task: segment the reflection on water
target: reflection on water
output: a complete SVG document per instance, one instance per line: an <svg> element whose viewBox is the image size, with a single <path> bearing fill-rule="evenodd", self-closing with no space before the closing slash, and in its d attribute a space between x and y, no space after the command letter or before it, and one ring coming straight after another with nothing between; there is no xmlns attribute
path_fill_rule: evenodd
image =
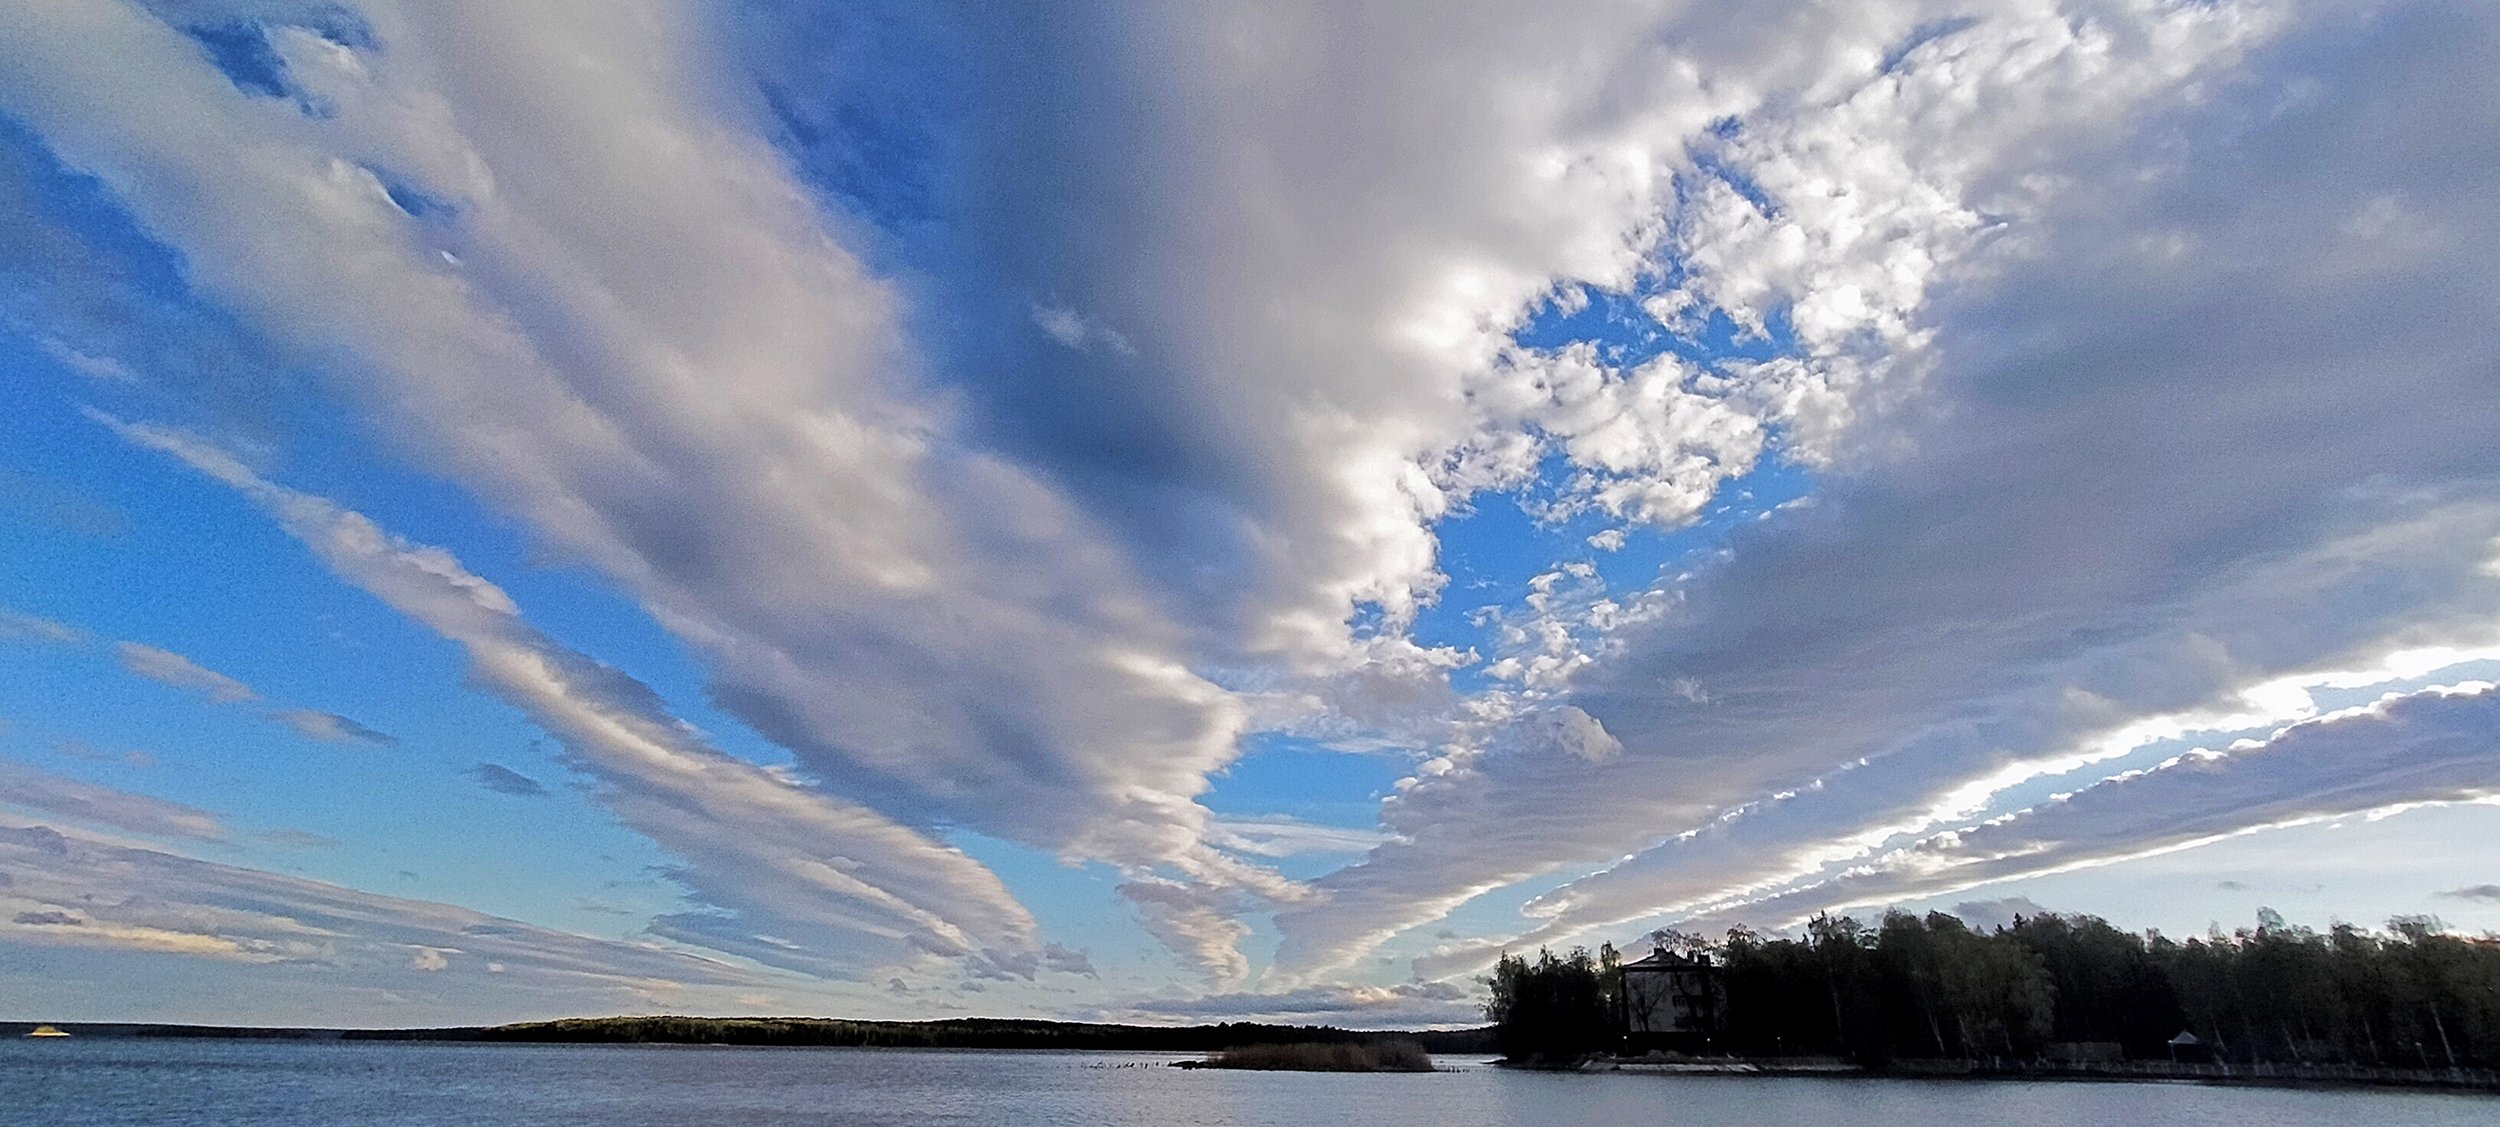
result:
<svg viewBox="0 0 2500 1127"><path fill-rule="evenodd" d="M0 1043L0 1121L63 1127L187 1124L462 1126L513 1124L736 1127L752 1124L1068 1124L1315 1127L1344 1122L1380 1127L1469 1127L1480 1124L1851 1124L1855 1127L1932 1127L1935 1123L2151 1127L2351 1122L2380 1127L2480 1127L2500 1120L2500 1100L2485 1096L2406 1092L2228 1089L2169 1084L2059 1084L1531 1074L1492 1069L1479 1059L1442 1059L1445 1073L1357 1075L1225 1072L1162 1067L1178 1055L659 1046L564 1046L77 1039Z"/></svg>

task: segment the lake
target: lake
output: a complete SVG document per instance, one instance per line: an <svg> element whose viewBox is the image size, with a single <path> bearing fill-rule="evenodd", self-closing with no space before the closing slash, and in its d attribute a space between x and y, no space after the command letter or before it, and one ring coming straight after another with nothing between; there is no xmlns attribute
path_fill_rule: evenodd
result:
<svg viewBox="0 0 2500 1127"><path fill-rule="evenodd" d="M847 1049L133 1040L85 1038L0 1043L0 1121L48 1127L175 1125L478 1127L511 1124L701 1127L777 1124L986 1124L1273 1127L1648 1124L1684 1125L1849 1123L1856 1127L1952 1124L2166 1127L2335 1123L2480 1127L2500 1119L2500 1098L2445 1093L2231 1088L2156 1083L2096 1084L1519 1073L1491 1068L1483 1058L1444 1058L1438 1074L1252 1073L1168 1068L1189 1055Z"/></svg>

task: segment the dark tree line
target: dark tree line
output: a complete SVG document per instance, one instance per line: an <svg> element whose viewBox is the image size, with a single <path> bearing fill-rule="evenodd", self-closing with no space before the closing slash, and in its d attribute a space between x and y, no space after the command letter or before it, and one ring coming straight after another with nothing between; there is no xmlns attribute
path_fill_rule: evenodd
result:
<svg viewBox="0 0 2500 1127"><path fill-rule="evenodd" d="M1016 1019L961 1018L911 1022L800 1018L731 1018L668 1016L624 1016L564 1019L497 1026L351 1030L308 1028L203 1026L121 1023L61 1023L61 1027L79 1037L209 1038L567 1043L673 1043L783 1046L1050 1049L1213 1052L1243 1046L1287 1044L1297 1045L1414 1046L1429 1052L1476 1053L1492 1050L1491 1029L1381 1031L1237 1022L1194 1026L1151 1026ZM0 1024L0 1037L22 1036L30 1026Z"/></svg>
<svg viewBox="0 0 2500 1127"><path fill-rule="evenodd" d="M1840 1056L1870 1063L1909 1058L2034 1059L2058 1044L2116 1044L2131 1059L2167 1059L2174 1034L2191 1031L2201 1042L2191 1051L2230 1060L2432 1068L2500 1066L2500 941L2445 935L2428 919L2399 918L2385 934L2342 925L2324 933L2289 925L2269 910L2257 927L2180 942L2153 933L2131 934L2093 917L2041 914L1983 933L1948 915L1892 912L1871 928L1849 917L1818 917L1797 937L1773 937L1738 928L1717 944L1667 933L1671 945L1716 953L1726 990L1725 1022L1716 1047L1740 1056ZM1510 1056L1559 1058L1609 1050L1619 1035L1612 951L1503 959L1490 980L1497 1043Z"/></svg>
<svg viewBox="0 0 2500 1127"><path fill-rule="evenodd" d="M1496 1049L1512 1060L1567 1060L1612 1050L1621 1036L1622 1025L1618 1015L1618 960L1610 944L1593 957L1583 948L1561 958L1543 949L1534 963L1505 953L1486 982L1491 991L1485 1014L1493 1024Z"/></svg>
<svg viewBox="0 0 2500 1127"><path fill-rule="evenodd" d="M535 1042L605 1042L1020 1049L1079 1049L1095 1051L1214 1051L1252 1045L1403 1045L1435 1052L1483 1052L1489 1044L1483 1030L1395 1032L1237 1022L1195 1026L1144 1026L1014 1019L962 1018L915 1022L864 1021L806 1018L719 1018L654 1016L572 1019L463 1030L393 1031L399 1035L442 1039Z"/></svg>

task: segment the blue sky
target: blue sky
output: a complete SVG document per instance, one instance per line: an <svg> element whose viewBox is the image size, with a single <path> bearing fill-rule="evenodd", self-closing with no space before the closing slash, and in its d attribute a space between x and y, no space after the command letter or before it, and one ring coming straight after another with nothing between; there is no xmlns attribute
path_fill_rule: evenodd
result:
<svg viewBox="0 0 2500 1127"><path fill-rule="evenodd" d="M644 0L613 6L82 0L0 19L0 996L29 1018L409 1025L635 1011L1466 1023L1500 949L1636 941L1651 928L1783 927L1818 910L2077 911L2180 934L2245 924L2262 905L2311 924L2431 913L2466 932L2500 928L2490 850L2500 789L2500 363L2487 336L2499 142L2491 12L2463 2L1599 5L1522 25L1499 8L1417 22L1330 6L1073 6L1050 13Z"/></svg>

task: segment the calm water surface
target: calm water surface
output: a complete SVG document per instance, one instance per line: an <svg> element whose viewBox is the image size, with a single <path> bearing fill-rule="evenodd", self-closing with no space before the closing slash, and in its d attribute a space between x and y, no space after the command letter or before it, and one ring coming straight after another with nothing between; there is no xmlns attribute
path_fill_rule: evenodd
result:
<svg viewBox="0 0 2500 1127"><path fill-rule="evenodd" d="M2327 1124L2487 1127L2500 1121L2500 1098L2441 1094L2212 1088L2177 1084L2056 1084L1531 1074L1490 1069L1481 1059L1443 1058L1444 1073L1344 1075L1222 1072L1165 1067L1183 1055L646 1046L572 1046L89 1040L0 1043L0 1122L57 1127L205 1124L445 1127L514 1124L733 1127L752 1124L1036 1124L1453 1127L1487 1124L1849 1124L1853 1127L2106 1124L2136 1127Z"/></svg>

